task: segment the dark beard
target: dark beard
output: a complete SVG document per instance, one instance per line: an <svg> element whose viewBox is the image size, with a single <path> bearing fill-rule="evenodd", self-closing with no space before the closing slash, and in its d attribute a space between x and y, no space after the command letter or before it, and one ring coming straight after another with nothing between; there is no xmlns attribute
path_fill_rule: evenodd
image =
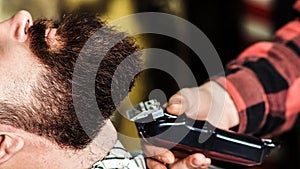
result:
<svg viewBox="0 0 300 169"><path fill-rule="evenodd" d="M46 71L44 73L41 77L39 84L39 88L33 90L33 94L36 101L36 105L31 105L36 111L34 119L43 119L33 121L35 127L26 129L31 132L52 139L62 147L83 148L96 136L104 122L109 117L109 113L104 117L98 114L85 114L82 110L81 114L75 112L72 95L72 74L76 60L81 49L87 39L90 35L79 37L85 37L75 41L69 37L74 37L74 29L83 33L87 30L94 32L97 28L101 27L100 23L91 16L82 15L82 16L71 14L73 15L66 16L60 24L55 23L51 20L41 19L35 21L33 26L29 30L32 51L36 55L38 59L44 66ZM63 46L54 49L46 42L45 31L50 28L57 28L56 40L60 42ZM82 25L74 25L74 23L81 23L84 18L89 18L88 23L83 23L88 28L82 28ZM78 118L82 119L88 127L83 128ZM90 23L92 25L98 25L93 28L89 27Z"/></svg>
<svg viewBox="0 0 300 169"><path fill-rule="evenodd" d="M133 38L127 36L127 34L120 32L108 27L103 30L106 38L99 36L95 39L94 46L87 50L85 54L96 56L105 51L107 47L114 43L114 38L123 36L123 40L113 46L105 56L100 65L94 65L90 63L92 65L82 65L91 68L97 68L97 73L96 78L91 81L83 76L81 81L74 83L72 79L74 67L79 54L84 44L96 31L105 26L104 22L99 21L98 17L82 13L66 15L60 24L50 20L42 19L35 21L33 26L29 29L29 33L31 42L30 47L32 51L45 69L38 82L38 87L32 89L33 96L31 104L19 105L3 104L3 110L6 109L7 117L4 113L0 120L4 123L16 127L21 128L27 131L47 138L57 143L59 146L78 149L86 147L98 133L104 123L114 111L121 101L129 93L127 79L132 78L137 70L140 70L140 58L138 53L134 54L138 49ZM112 100L111 87L112 79L115 71L120 63L128 56L133 54L135 57L124 70L125 73L119 76L117 84L119 84L118 94L118 98ZM45 32L47 28L57 28L56 39L61 45L54 48L45 41ZM77 96L79 100L79 109L75 110L73 102L72 87L80 88ZM81 88L83 83L90 87L89 83L95 85L95 96L90 96L89 88ZM95 97L98 107L102 114L99 114L95 107L88 107Z"/></svg>

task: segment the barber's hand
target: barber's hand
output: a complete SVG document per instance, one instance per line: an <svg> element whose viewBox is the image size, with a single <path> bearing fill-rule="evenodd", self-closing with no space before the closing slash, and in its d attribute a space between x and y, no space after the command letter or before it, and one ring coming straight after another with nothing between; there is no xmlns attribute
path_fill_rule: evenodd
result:
<svg viewBox="0 0 300 169"><path fill-rule="evenodd" d="M167 107L167 111L172 114L177 115L184 113L191 118L199 120L206 120L215 126L226 130L238 124L239 122L239 118L234 104L227 92L220 86L214 82L209 82L199 87L182 89L177 93L170 98ZM206 158L203 154L197 153L186 157L181 159L176 159L174 154L169 150L158 147L153 146L144 143L143 146L145 154L153 158L147 158L147 164L150 169L161 168L161 169L166 168L164 164L169 164L169 168L175 169L179 169L208 168L211 162L210 158Z"/></svg>
<svg viewBox="0 0 300 169"><path fill-rule="evenodd" d="M218 84L212 81L206 83L199 87L191 88L186 88L181 90L171 97L166 108L168 112L175 115L179 115L185 113L189 117L193 119L200 120L206 120L216 127L227 130L230 128L235 126L239 124L239 117L235 106L231 98L227 92Z"/></svg>
<svg viewBox="0 0 300 169"><path fill-rule="evenodd" d="M149 169L167 169L166 165L167 167L168 165L168 169L206 169L210 166L211 162L211 160L210 159L205 157L204 155L199 153L193 154L184 158L180 159L176 158L172 152L166 149L147 144L148 143L143 143L143 149L144 153L150 158L147 158L147 165Z"/></svg>

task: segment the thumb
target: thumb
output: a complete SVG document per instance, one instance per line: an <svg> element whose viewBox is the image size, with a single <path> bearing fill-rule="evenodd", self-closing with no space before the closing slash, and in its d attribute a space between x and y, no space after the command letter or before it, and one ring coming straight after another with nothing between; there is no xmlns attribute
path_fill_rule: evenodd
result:
<svg viewBox="0 0 300 169"><path fill-rule="evenodd" d="M176 94L172 96L169 100L166 108L167 112L174 115L178 115L183 114L186 110L187 106L187 102L185 98L181 94L177 93Z"/></svg>

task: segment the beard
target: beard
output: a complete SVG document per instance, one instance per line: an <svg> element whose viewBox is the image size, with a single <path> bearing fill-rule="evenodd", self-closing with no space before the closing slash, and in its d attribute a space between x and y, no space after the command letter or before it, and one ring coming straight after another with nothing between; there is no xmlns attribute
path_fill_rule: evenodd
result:
<svg viewBox="0 0 300 169"><path fill-rule="evenodd" d="M0 103L2 113L0 117L0 122L6 124L13 126L46 138L56 143L60 146L76 149L81 149L87 146L99 132L102 126L115 110L120 103L127 95L130 89L126 88L128 79L132 79L141 68L141 61L139 57L138 49L133 38L122 32L119 32L110 27L107 27L105 23L99 20L98 16L85 13L78 14L74 13L66 15L60 22L44 19L39 19L34 22L33 26L29 28L30 47L35 57L42 66L43 70L37 80L34 86L31 86L32 92L30 101L25 104L17 104L9 102L4 103ZM79 81L73 82L73 74L75 65L82 48L92 35L99 30L100 28L103 34L96 35L92 44L84 53L85 56L97 56L105 51L109 46L113 46L106 54L99 65L93 62L83 63L78 67L87 67ZM112 99L111 85L115 71L120 63L129 55L134 56L125 68L126 72L116 78L118 86L117 91L117 98ZM45 37L45 31L51 28L57 28L55 39L57 45L52 45ZM87 79L85 75L91 71L88 69L96 69L96 74L95 79ZM121 41L114 45L114 39L122 37ZM97 106L90 106L95 98ZM72 89L77 89L76 95ZM91 86L95 92L91 93ZM74 98L78 101L74 104Z"/></svg>

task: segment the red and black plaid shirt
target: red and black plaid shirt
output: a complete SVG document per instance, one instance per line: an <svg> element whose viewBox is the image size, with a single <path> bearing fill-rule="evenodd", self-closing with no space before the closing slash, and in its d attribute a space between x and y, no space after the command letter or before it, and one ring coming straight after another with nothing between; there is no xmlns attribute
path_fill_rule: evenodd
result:
<svg viewBox="0 0 300 169"><path fill-rule="evenodd" d="M237 59L229 63L226 70L226 77L220 77L215 81L224 86L231 96L238 110L240 118L239 132L248 133L260 136L269 136L281 133L293 127L296 123L300 124L299 118L300 110L300 19L295 19L284 26L276 32L273 42L260 42L251 46L241 53ZM296 10L300 11L300 0L298 0L294 6Z"/></svg>

